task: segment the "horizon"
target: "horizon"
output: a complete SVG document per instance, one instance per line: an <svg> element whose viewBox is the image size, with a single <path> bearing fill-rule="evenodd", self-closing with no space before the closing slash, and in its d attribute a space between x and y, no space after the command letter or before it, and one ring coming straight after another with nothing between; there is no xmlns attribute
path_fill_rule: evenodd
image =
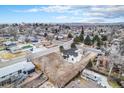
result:
<svg viewBox="0 0 124 93"><path fill-rule="evenodd" d="M12 23L0 23L0 25L5 24L24 24L22 23L27 24L36 24L34 23L43 24L124 24L124 22L110 22L108 23L109 22L99 23L93 22L95 23L91 22L93 23L88 22L90 23L86 22L59 22L61 23L55 22L14 22Z"/></svg>

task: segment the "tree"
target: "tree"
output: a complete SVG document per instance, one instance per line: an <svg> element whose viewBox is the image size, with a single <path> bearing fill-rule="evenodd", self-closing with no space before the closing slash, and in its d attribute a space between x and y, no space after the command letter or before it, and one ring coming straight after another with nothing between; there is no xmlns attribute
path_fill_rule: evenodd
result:
<svg viewBox="0 0 124 93"><path fill-rule="evenodd" d="M124 53L124 38L122 38L122 41L120 43L120 53L123 57Z"/></svg>
<svg viewBox="0 0 124 93"><path fill-rule="evenodd" d="M10 29L10 36L11 34L14 38L14 40L17 40L18 36L16 35L18 35L18 31L14 28L12 29Z"/></svg>
<svg viewBox="0 0 124 93"><path fill-rule="evenodd" d="M81 43L82 42L84 41L84 35L82 34L80 34L79 38Z"/></svg>
<svg viewBox="0 0 124 93"><path fill-rule="evenodd" d="M100 47L102 47L100 46L104 43L100 40L97 41L97 46Z"/></svg>
<svg viewBox="0 0 124 93"><path fill-rule="evenodd" d="M30 41L30 39L26 38L25 41L27 43L31 42Z"/></svg>
<svg viewBox="0 0 124 93"><path fill-rule="evenodd" d="M46 32L48 29L49 28L45 28Z"/></svg>
<svg viewBox="0 0 124 93"><path fill-rule="evenodd" d="M100 39L98 35L95 35L93 38L92 42L94 43L99 41Z"/></svg>
<svg viewBox="0 0 124 93"><path fill-rule="evenodd" d="M107 41L107 36L106 35L102 35L102 39L100 40L104 41Z"/></svg>
<svg viewBox="0 0 124 93"><path fill-rule="evenodd" d="M103 32L103 29L100 29L100 32Z"/></svg>
<svg viewBox="0 0 124 93"><path fill-rule="evenodd" d="M93 66L93 65L91 60L89 60L89 62L87 66L85 67L90 68Z"/></svg>
<svg viewBox="0 0 124 93"><path fill-rule="evenodd" d="M96 42L98 47L100 47L102 44L102 42L98 35L95 35L93 38L92 42L95 43Z"/></svg>
<svg viewBox="0 0 124 93"><path fill-rule="evenodd" d="M68 38L73 38L73 36L70 32L68 35Z"/></svg>
<svg viewBox="0 0 124 93"><path fill-rule="evenodd" d="M71 44L71 48L76 48L76 46L74 42Z"/></svg>
<svg viewBox="0 0 124 93"><path fill-rule="evenodd" d="M56 40L59 40L58 36L57 35Z"/></svg>
<svg viewBox="0 0 124 93"><path fill-rule="evenodd" d="M84 34L84 29L82 25L82 29L81 34L85 35Z"/></svg>
<svg viewBox="0 0 124 93"><path fill-rule="evenodd" d="M61 53L62 52L64 51L64 47L62 46L59 47Z"/></svg>
<svg viewBox="0 0 124 93"><path fill-rule="evenodd" d="M44 33L44 37L47 37L49 35L46 33Z"/></svg>
<svg viewBox="0 0 124 93"><path fill-rule="evenodd" d="M84 44L88 45L92 45L92 40L91 40L89 35L88 34L84 40Z"/></svg>
<svg viewBox="0 0 124 93"><path fill-rule="evenodd" d="M78 44L80 41L80 37L77 36L75 37L73 42L76 44Z"/></svg>

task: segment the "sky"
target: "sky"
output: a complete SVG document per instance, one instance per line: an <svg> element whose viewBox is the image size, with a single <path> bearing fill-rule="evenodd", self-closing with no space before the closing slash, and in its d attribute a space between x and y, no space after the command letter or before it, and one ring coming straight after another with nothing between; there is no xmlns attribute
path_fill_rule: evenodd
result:
<svg viewBox="0 0 124 93"><path fill-rule="evenodd" d="M73 6L67 5L0 5L0 23L22 23L20 22L31 23L35 22L44 23L79 23L111 23L120 22L124 22L124 6L122 5L100 5L93 6L82 5L84 6L76 5L71 5Z"/></svg>

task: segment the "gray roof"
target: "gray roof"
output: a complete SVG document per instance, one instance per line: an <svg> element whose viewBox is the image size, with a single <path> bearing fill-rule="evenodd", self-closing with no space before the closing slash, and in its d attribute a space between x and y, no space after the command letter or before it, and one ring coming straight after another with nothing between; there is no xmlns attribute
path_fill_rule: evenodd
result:
<svg viewBox="0 0 124 93"><path fill-rule="evenodd" d="M78 53L74 51L78 50L75 48L70 48L72 49L65 50L64 49L63 54L69 56L70 55L76 57L78 56Z"/></svg>

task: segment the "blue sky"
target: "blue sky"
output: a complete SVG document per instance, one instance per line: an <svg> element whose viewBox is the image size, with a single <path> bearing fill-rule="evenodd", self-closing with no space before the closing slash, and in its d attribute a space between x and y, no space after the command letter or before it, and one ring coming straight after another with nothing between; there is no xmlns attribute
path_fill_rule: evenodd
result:
<svg viewBox="0 0 124 93"><path fill-rule="evenodd" d="M120 22L124 22L124 6L102 6L98 5L94 6L85 6L87 5L81 6L73 6L67 5L69 6L57 5L44 5L46 6L40 5L15 5L17 6L11 5L1 5L0 8L1 13L0 14L0 23L11 23L32 22L30 23L34 22L53 23L64 23L79 22L86 23L84 22L91 23L106 23Z"/></svg>

